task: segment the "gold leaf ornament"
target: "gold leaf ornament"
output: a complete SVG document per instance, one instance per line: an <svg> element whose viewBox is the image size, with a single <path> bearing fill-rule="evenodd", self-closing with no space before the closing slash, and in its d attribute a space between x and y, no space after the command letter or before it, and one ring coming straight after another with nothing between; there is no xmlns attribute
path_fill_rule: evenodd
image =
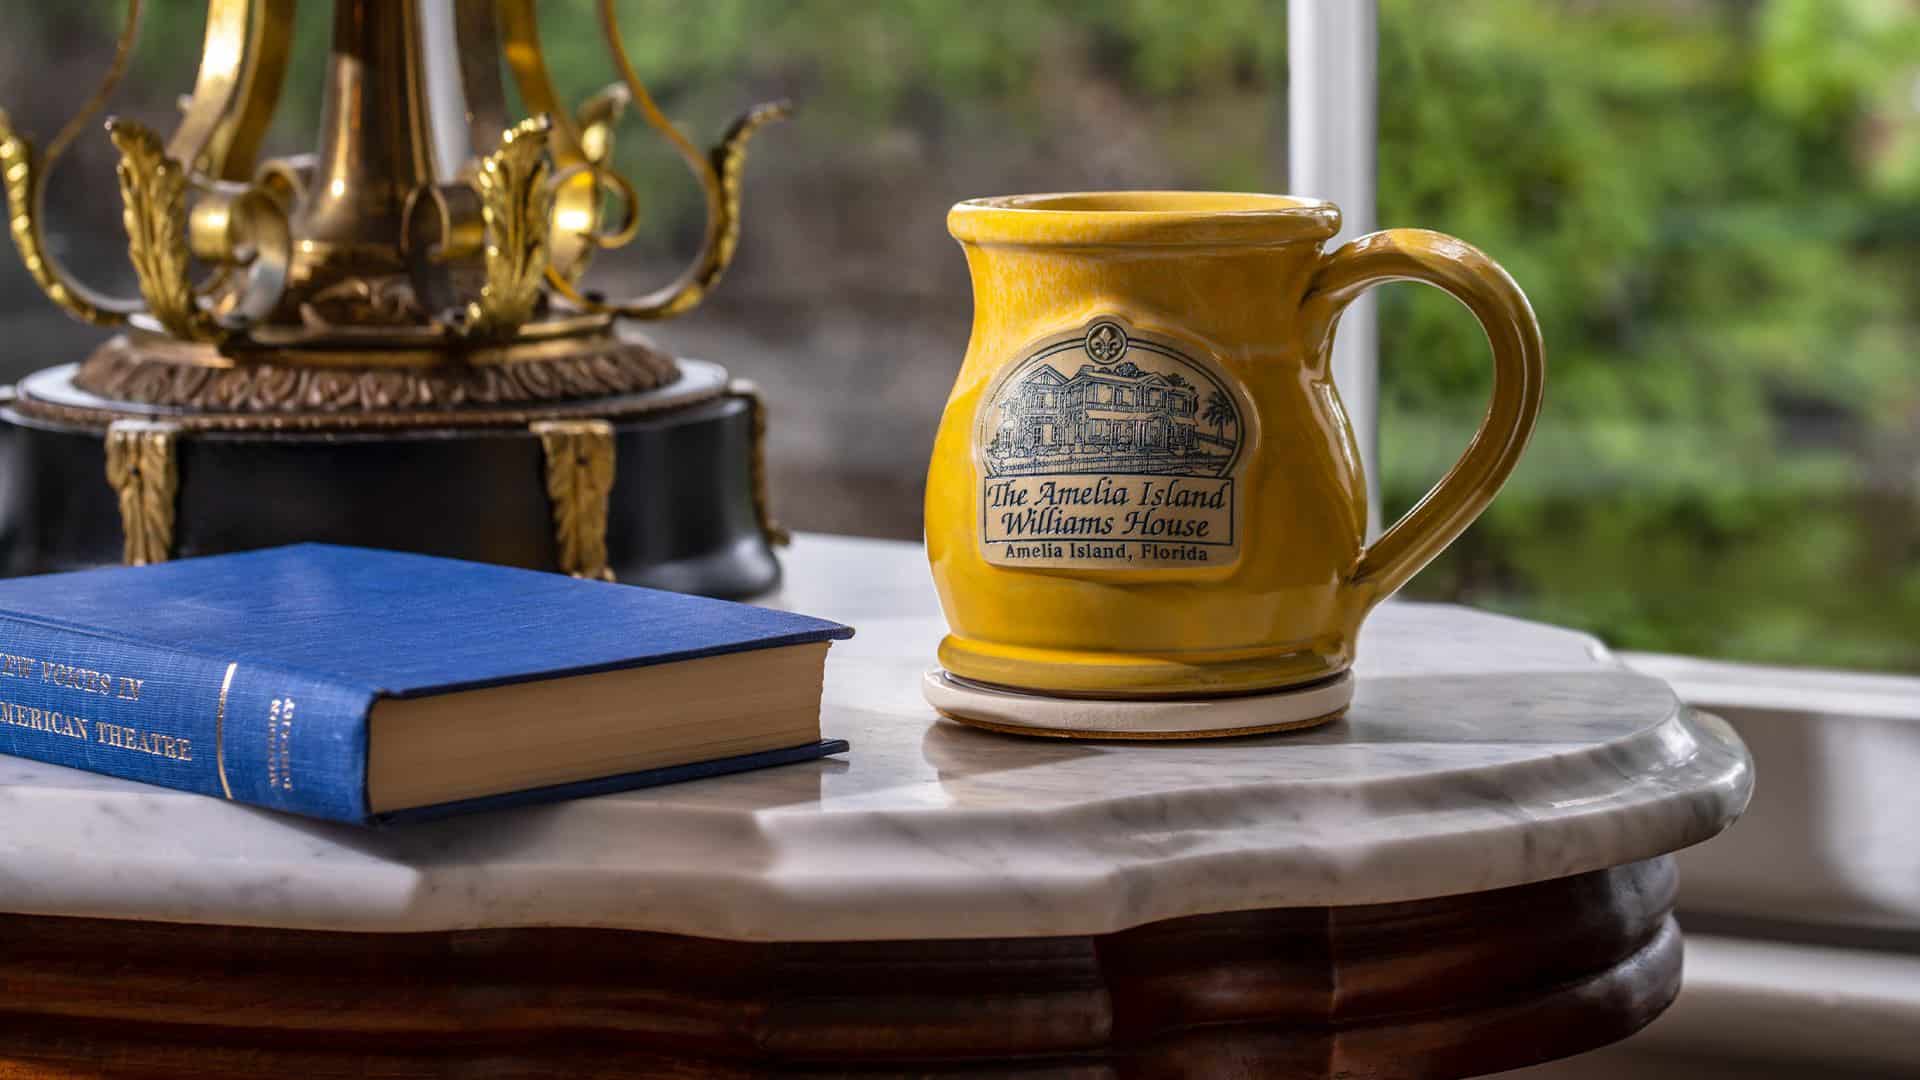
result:
<svg viewBox="0 0 1920 1080"><path fill-rule="evenodd" d="M108 123L109 135L122 157L117 167L129 253L148 312L170 335L192 342L218 342L224 336L216 321L198 306L189 274L190 253L187 236L186 197L189 183L184 167L167 155L158 136L142 124L116 119Z"/></svg>
<svg viewBox="0 0 1920 1080"><path fill-rule="evenodd" d="M479 298L468 305L464 332L468 337L486 340L510 339L535 313L549 265L549 229L555 194L549 182L551 167L546 155L549 121L543 116L522 122L504 134L500 148L482 160L472 182L480 200L487 241L484 253L484 283Z"/></svg>

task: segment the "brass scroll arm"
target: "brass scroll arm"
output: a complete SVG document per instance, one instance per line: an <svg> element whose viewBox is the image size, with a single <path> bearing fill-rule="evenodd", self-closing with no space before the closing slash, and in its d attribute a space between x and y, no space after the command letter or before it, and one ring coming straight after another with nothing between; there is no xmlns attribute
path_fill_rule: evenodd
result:
<svg viewBox="0 0 1920 1080"><path fill-rule="evenodd" d="M268 315L280 297L291 252L284 207L264 189L220 180L200 181L204 192L188 218L187 195L196 178L148 129L133 123L109 122L109 134L122 155L118 170L131 257L140 283L142 298L113 298L95 292L74 279L52 256L44 238L44 201L51 171L61 155L105 103L125 73L140 25L141 0L131 0L110 69L98 88L42 154L0 111L0 166L11 207L10 228L25 265L46 296L78 319L112 327L144 313L185 340L212 341ZM190 164L222 172L246 168L271 103L271 95L250 94L244 109L233 101L237 88L253 87L269 67L276 86L285 43L290 0L220 0L211 9L200 83L176 142L194 157ZM187 275L190 254L212 261L221 270L206 297L198 296ZM226 271L246 267L243 277Z"/></svg>
<svg viewBox="0 0 1920 1080"><path fill-rule="evenodd" d="M621 302L602 301L581 291L567 276L550 267L547 279L557 292L586 310L635 319L662 319L679 315L698 305L718 282L734 258L739 238L742 177L747 143L760 127L788 116L791 108L784 102L760 104L741 116L714 150L704 154L662 114L634 68L622 38L612 0L599 0L600 19L617 72L646 122L671 143L700 183L706 200L707 224L702 248L691 265L673 283L641 297Z"/></svg>
<svg viewBox="0 0 1920 1080"><path fill-rule="evenodd" d="M167 144L167 154L187 166L193 176L241 182L252 172L258 149L273 116L287 68L294 22L295 0L208 0L204 42L194 90L183 104L182 120Z"/></svg>
<svg viewBox="0 0 1920 1080"><path fill-rule="evenodd" d="M0 109L0 168L10 205L9 224L13 240L31 277L49 299L77 319L100 326L120 325L142 308L139 299L108 297L81 284L52 256L44 237L46 183L60 157L106 102L125 74L141 21L141 0L129 0L126 19L117 41L112 63L99 86L42 153L28 138L17 131L5 111Z"/></svg>

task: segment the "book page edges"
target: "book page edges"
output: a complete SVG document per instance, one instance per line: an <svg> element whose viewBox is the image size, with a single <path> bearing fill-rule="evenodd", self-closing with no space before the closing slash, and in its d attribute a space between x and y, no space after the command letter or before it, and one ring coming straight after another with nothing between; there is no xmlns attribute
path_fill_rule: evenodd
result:
<svg viewBox="0 0 1920 1080"><path fill-rule="evenodd" d="M386 698L375 703L369 722L367 792L371 813L378 814L795 746L820 740L819 719L827 642L819 641L676 662L516 683L426 697Z"/></svg>

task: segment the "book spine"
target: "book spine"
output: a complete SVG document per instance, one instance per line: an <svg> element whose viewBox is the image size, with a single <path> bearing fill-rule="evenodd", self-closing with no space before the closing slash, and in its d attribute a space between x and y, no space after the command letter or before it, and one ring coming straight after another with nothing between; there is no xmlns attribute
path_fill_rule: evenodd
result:
<svg viewBox="0 0 1920 1080"><path fill-rule="evenodd" d="M0 613L0 752L93 772L314 817L353 822L367 821L366 784L367 717L373 692L245 660L208 656Z"/></svg>

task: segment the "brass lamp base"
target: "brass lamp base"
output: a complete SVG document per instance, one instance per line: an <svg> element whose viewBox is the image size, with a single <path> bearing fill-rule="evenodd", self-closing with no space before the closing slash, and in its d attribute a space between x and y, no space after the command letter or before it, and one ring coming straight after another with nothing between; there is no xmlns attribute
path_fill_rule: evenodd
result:
<svg viewBox="0 0 1920 1080"><path fill-rule="evenodd" d="M214 412L104 398L77 385L82 365L65 365L29 375L0 414L0 573L17 576L126 562L144 563L305 541L366 545L539 569L731 598L752 596L776 585L780 570L771 548L784 538L766 514L762 466L763 410L757 391L711 363L679 361L672 381L652 391L540 402L470 402L462 407L408 407L330 415L315 411Z"/></svg>
<svg viewBox="0 0 1920 1080"><path fill-rule="evenodd" d="M308 540L397 548L733 597L761 592L777 580L762 466L760 398L713 364L682 363L619 326L678 317L710 295L737 253L747 141L788 109L775 101L749 109L705 152L661 113L630 59L612 0L598 0L599 20L616 81L571 110L550 79L533 0L424 5L416 0L336 0L315 152L260 159L296 42L292 0L208 0L199 72L171 137L124 118L108 121L105 135L118 153L119 209L138 298L95 292L60 264L43 212L55 164L111 96L133 56L142 3L130 0L106 78L60 131L43 144L0 111L0 176L11 237L36 285L71 316L121 333L81 362L29 376L0 410L0 572L26 574L117 562L135 564ZM630 107L679 154L705 198L701 247L671 283L637 295L613 298L587 284L595 254L626 247L638 234L644 200L611 153L619 119Z"/></svg>

